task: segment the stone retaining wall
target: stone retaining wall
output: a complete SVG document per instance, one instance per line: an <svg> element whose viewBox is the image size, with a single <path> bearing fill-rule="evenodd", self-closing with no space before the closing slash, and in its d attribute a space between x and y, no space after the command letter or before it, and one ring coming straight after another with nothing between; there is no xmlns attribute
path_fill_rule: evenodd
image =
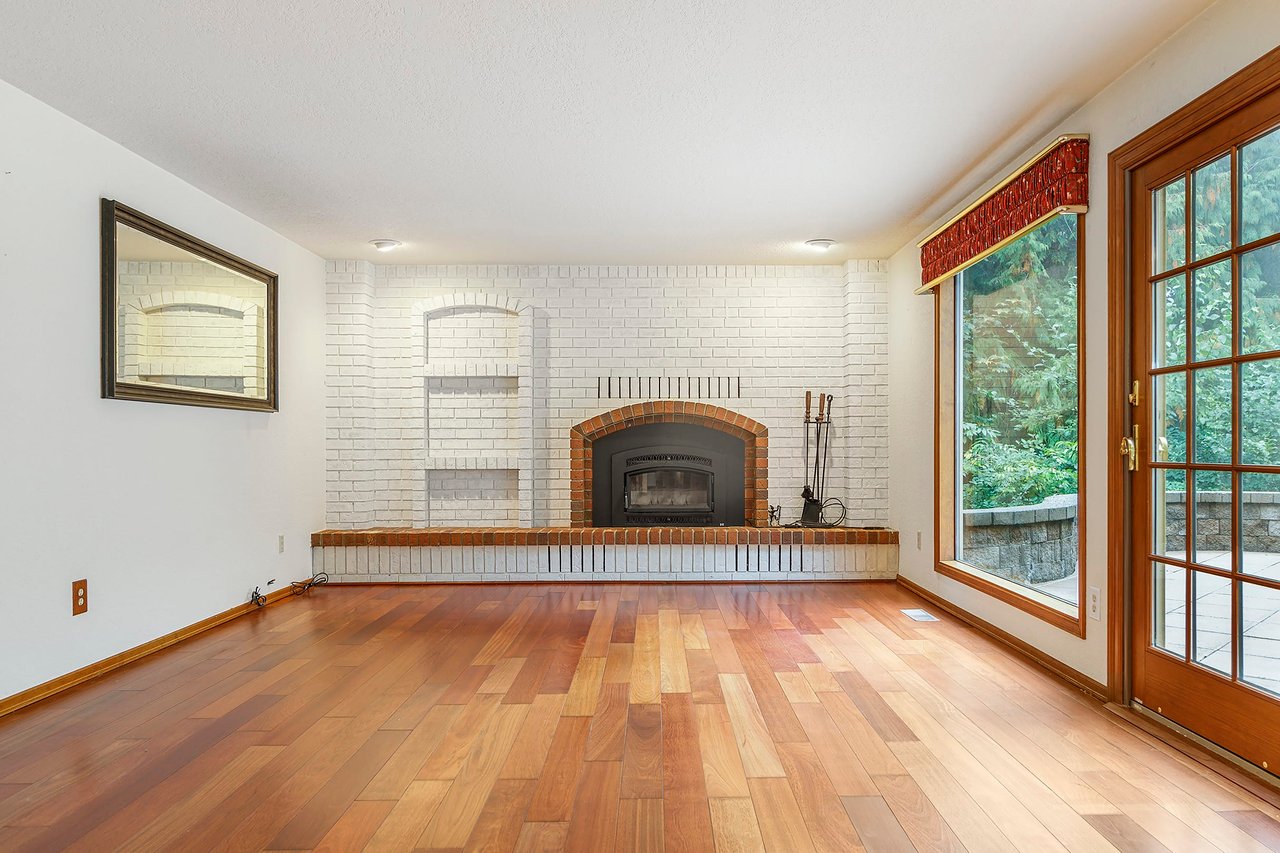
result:
<svg viewBox="0 0 1280 853"><path fill-rule="evenodd" d="M1038 583L1066 578L1074 572L1078 563L1079 543L1076 494L1048 497L1044 502L1035 505L964 511L963 558L965 562L1020 583Z"/></svg>
<svg viewBox="0 0 1280 853"><path fill-rule="evenodd" d="M1244 493L1241 505L1241 518L1244 550L1269 553L1280 553L1280 493L1251 491ZM1231 546L1231 492L1201 492L1197 496L1197 547L1202 550L1229 550ZM1186 494L1183 490L1167 492L1166 535L1166 552L1184 552L1186 548L1187 516Z"/></svg>

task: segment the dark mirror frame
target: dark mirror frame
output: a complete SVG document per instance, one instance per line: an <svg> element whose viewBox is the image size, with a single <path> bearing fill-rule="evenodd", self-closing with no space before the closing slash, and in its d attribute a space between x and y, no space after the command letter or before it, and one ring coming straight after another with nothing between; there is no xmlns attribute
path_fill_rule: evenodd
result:
<svg viewBox="0 0 1280 853"><path fill-rule="evenodd" d="M120 399L208 407L271 412L278 411L277 386L277 275L114 200L103 198L101 202L101 274L102 398ZM117 224L123 224L191 253L196 256L263 283L266 289L265 337L266 399L255 399L175 387L156 386L117 381L117 276L118 272L116 240Z"/></svg>

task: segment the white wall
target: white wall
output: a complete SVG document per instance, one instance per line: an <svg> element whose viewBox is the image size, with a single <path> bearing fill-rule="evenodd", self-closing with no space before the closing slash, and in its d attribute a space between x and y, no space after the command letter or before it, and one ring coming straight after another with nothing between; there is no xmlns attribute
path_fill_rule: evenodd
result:
<svg viewBox="0 0 1280 853"><path fill-rule="evenodd" d="M0 635L0 697L8 696L246 601L254 584L305 577L310 571L309 534L324 521L324 268L321 259L31 97L0 81L0 364ZM262 414L99 399L99 197L118 199L280 274L280 413ZM89 580L90 612L77 618L70 615L70 582L83 576ZM277 534L286 535L286 554L277 554Z"/></svg>
<svg viewBox="0 0 1280 853"><path fill-rule="evenodd" d="M887 514L887 367L885 261L863 260L824 266L407 266L331 260L329 279L329 526L345 528L389 525L531 523L536 526L567 525L570 520L569 427L604 412L648 399L703 400L758 420L769 429L769 503L784 506L784 521L798 519L805 476L802 421L805 390L836 395L828 495L844 500L852 524L885 525ZM508 471L498 483L504 497L489 511L453 472L424 474L425 458L445 454L494 457L519 468L525 512L509 500L515 478ZM424 381L424 357L435 365L451 362L484 366L521 360L519 378ZM527 308L519 317L494 309L434 315L426 306L452 295ZM685 385L649 380L703 378L701 394ZM644 378L618 391L618 380Z"/></svg>
<svg viewBox="0 0 1280 853"><path fill-rule="evenodd" d="M930 414L933 397L933 300L911 294L920 281L919 253L914 241L891 257L889 294L890 330L890 525L901 530L900 573L972 613L1034 645L1093 679L1106 681L1106 586L1108 546L1106 534L1107 458L1112 449L1107 443L1107 263L1106 154L1280 44L1280 0L1223 0L1198 17L1087 104L1043 134L1036 144L999 164L988 164L957 183L973 191L936 224L941 223L1061 132L1091 133L1091 212L1086 219L1085 308L1085 394L1087 419L1084 425L1086 485L1084 500L1086 585L1099 588L1103 597L1102 621L1087 621L1088 638L1081 640L968 587L937 575L932 565L933 428ZM916 550L917 530L922 532L922 549Z"/></svg>

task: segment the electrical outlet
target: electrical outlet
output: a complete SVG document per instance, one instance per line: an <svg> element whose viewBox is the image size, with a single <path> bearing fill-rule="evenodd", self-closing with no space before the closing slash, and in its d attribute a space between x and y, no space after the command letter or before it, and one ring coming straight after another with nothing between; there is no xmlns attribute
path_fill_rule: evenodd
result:
<svg viewBox="0 0 1280 853"><path fill-rule="evenodd" d="M1088 614L1091 619L1095 620L1100 620L1100 591L1098 587L1088 587Z"/></svg>
<svg viewBox="0 0 1280 853"><path fill-rule="evenodd" d="M285 553L285 538L284 534L278 534L278 553L282 554Z"/></svg>
<svg viewBox="0 0 1280 853"><path fill-rule="evenodd" d="M917 531L916 544L917 550L922 550L922 531Z"/></svg>
<svg viewBox="0 0 1280 853"><path fill-rule="evenodd" d="M87 579L72 581L72 612L73 616L82 614L86 612L88 608L87 591Z"/></svg>

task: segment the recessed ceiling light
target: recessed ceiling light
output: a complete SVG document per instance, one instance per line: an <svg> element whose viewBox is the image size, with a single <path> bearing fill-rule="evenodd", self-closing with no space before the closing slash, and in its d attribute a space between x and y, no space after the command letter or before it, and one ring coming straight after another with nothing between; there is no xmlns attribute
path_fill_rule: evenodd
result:
<svg viewBox="0 0 1280 853"><path fill-rule="evenodd" d="M825 252L835 245L836 241L826 238L816 238L805 241L805 245L815 250Z"/></svg>
<svg viewBox="0 0 1280 853"><path fill-rule="evenodd" d="M376 239L368 242L379 252L385 252L393 250L401 246L403 242L392 239Z"/></svg>

